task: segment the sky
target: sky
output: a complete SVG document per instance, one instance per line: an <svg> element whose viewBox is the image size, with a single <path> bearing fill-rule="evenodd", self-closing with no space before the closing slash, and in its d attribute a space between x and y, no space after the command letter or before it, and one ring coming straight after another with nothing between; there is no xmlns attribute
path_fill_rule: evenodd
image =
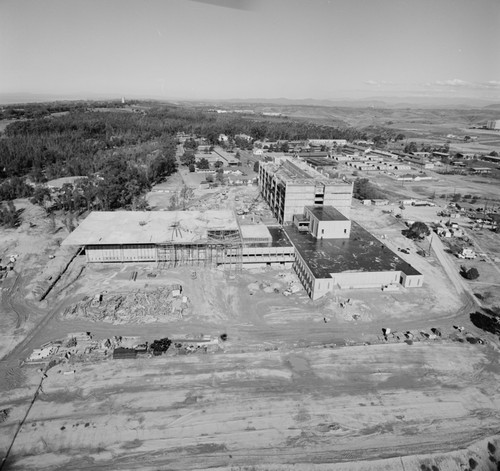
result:
<svg viewBox="0 0 500 471"><path fill-rule="evenodd" d="M0 0L0 93L70 95L87 98L97 95L201 100L243 98L340 99L385 96L416 96L475 97L500 102L500 0Z"/></svg>

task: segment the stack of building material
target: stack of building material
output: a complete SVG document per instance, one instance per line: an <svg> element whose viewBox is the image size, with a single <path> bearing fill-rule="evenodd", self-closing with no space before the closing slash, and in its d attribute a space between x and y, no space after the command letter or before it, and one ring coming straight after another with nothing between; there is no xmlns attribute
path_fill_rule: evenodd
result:
<svg viewBox="0 0 500 471"><path fill-rule="evenodd" d="M114 349L113 354L113 359L123 359L136 358L137 354L136 350L129 348L119 347Z"/></svg>

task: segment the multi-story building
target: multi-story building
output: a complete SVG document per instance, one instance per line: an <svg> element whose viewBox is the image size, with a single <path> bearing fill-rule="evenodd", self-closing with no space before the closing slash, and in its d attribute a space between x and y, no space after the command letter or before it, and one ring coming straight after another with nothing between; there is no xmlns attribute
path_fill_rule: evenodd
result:
<svg viewBox="0 0 500 471"><path fill-rule="evenodd" d="M308 166L305 162L298 158L286 157L277 162L259 163L259 187L262 195L269 205L279 223L285 225L292 223L294 215L302 213L305 206L333 206L346 216L349 216L353 189L353 184L343 179L332 179Z"/></svg>

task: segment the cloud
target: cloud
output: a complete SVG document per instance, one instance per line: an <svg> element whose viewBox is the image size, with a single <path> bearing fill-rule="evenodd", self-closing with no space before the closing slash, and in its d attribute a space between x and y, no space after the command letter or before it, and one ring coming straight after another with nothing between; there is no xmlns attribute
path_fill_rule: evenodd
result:
<svg viewBox="0 0 500 471"><path fill-rule="evenodd" d="M381 80L383 81L368 80L363 82L365 83L364 84L371 86L382 87L380 86L389 85L395 85L394 82L387 81Z"/></svg>
<svg viewBox="0 0 500 471"><path fill-rule="evenodd" d="M436 81L435 84L439 86L448 86L461 87L465 87L470 86L470 82L454 78L456 79L452 79L443 81Z"/></svg>
<svg viewBox="0 0 500 471"><path fill-rule="evenodd" d="M429 88L447 88L458 89L458 88L465 89L463 88L472 89L493 89L500 88L500 81L496 80L484 81L478 82L474 82L466 81L461 79L455 78L456 79L440 80L431 83L429 82L425 83L424 85Z"/></svg>
<svg viewBox="0 0 500 471"><path fill-rule="evenodd" d="M500 88L500 80L490 80L492 81L484 82L485 89L486 88Z"/></svg>

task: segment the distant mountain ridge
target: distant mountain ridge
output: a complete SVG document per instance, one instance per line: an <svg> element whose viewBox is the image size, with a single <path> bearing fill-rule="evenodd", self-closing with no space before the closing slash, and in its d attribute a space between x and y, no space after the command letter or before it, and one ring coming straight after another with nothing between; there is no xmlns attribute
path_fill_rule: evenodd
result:
<svg viewBox="0 0 500 471"><path fill-rule="evenodd" d="M327 99L323 100L317 99L290 99L286 98L266 99L257 98L253 99L208 100L207 101L212 103L255 104L262 104L282 106L289 106L291 105L304 106L347 107L366 108L372 107L377 108L410 108L414 107L423 108L474 108L495 107L500 106L500 104L493 103L489 100L463 97L462 98L440 97L367 97L369 98L335 100Z"/></svg>
<svg viewBox="0 0 500 471"><path fill-rule="evenodd" d="M464 97L460 98L452 97L433 97L429 96L421 97L396 97L392 96L343 99L317 99L313 98L295 99L283 97L274 98L228 99L178 99L146 95L135 95L128 95L128 99L141 100L155 100L163 102L192 103L214 106L240 105L293 106L335 107L356 108L453 108L457 109L464 108L477 108L500 109L500 103L493 103L489 100ZM0 93L0 104L6 105L60 101L101 100L116 100L122 97L112 94L47 94L25 93Z"/></svg>

